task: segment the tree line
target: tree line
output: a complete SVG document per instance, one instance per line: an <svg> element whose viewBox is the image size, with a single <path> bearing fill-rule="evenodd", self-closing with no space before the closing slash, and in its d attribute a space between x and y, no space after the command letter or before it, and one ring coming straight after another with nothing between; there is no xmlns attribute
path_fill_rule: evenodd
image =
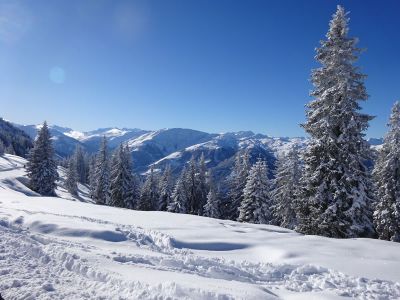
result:
<svg viewBox="0 0 400 300"><path fill-rule="evenodd" d="M328 33L317 50L316 59L322 66L312 71L311 80L315 88L311 92L313 100L307 104L306 121L302 126L310 137L306 150L300 151L295 146L286 154L278 158L273 179L268 178L267 164L261 158L251 165L248 151L238 151L230 174L223 183L214 181L211 170L207 169L204 154L197 161L194 157L186 164L177 178L173 178L170 166L160 174L151 167L144 180L132 171L131 153L127 145L122 145L111 154L107 151L107 141L105 137L97 154L86 160L80 148L68 163L67 189L73 194L77 193L76 182L89 183L92 198L99 204L142 210L159 210L177 213L185 213L246 222L278 225L303 233L338 238L361 237L373 237L400 242L400 105L397 101L393 107L389 123L389 129L373 169L367 168L367 163L373 156L369 145L363 137L372 117L361 112L360 102L368 99L364 82L365 76L355 64L360 52L356 39L348 36L348 17L344 9L339 6L331 21ZM44 195L53 195L57 174L47 127L44 123L29 157L28 172L33 189Z"/></svg>

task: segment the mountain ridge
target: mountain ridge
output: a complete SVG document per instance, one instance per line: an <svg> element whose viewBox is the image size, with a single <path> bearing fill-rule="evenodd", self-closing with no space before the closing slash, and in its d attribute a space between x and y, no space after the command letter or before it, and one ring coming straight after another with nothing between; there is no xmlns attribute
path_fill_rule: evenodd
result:
<svg viewBox="0 0 400 300"><path fill-rule="evenodd" d="M76 146L80 146L90 154L96 153L102 138L106 135L110 150L115 149L120 143L125 143L130 146L135 172L146 173L151 167L158 171L163 170L167 165L171 166L174 173L180 172L187 162L193 157L198 159L203 153L208 167L215 169L216 176L226 176L233 163L233 158L238 151L245 150L250 151L252 162L259 157L266 160L270 169L273 170L275 161L278 157L285 154L292 147L304 148L307 143L307 137L273 137L263 134L246 131L219 133L211 133L185 128L165 128L157 130L145 130L137 128L129 128L107 127L85 132L76 131L68 127L63 127L55 125L49 125L50 131L53 137L55 151L59 157L66 158L72 154ZM34 139L41 125L21 125L13 123L16 127L23 130ZM382 139L371 139L371 146L378 147Z"/></svg>

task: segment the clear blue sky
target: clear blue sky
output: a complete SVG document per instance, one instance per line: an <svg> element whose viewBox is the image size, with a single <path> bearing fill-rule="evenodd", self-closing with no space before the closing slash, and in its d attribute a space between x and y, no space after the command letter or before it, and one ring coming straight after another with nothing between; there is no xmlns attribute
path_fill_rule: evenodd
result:
<svg viewBox="0 0 400 300"><path fill-rule="evenodd" d="M310 71L315 66L314 49L325 35L329 21L339 3L350 11L350 34L360 38L360 46L368 49L358 62L368 77L366 83L370 98L364 106L366 112L378 116L372 123L367 136L382 136L391 106L396 99L400 99L400 1L364 1L297 0L287 1L249 0L152 0L142 1L70 0L0 1L0 116L21 123L38 123L46 119L50 123L85 130L111 126L153 129L168 127L182 127L214 132L251 130L276 136L302 136L305 132L297 125L304 121L304 104L309 101Z"/></svg>

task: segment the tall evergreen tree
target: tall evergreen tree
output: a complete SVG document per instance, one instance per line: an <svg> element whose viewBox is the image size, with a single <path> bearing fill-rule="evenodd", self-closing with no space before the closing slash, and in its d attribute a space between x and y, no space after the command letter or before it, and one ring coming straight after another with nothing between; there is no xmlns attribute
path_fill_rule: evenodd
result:
<svg viewBox="0 0 400 300"><path fill-rule="evenodd" d="M135 191L135 182L134 177L132 173L132 162L130 158L130 154L129 149L121 144L115 152L113 156L112 163L111 171L110 190L110 205L119 207L130 208L134 208L136 198Z"/></svg>
<svg viewBox="0 0 400 300"><path fill-rule="evenodd" d="M168 206L171 201L172 190L171 169L172 168L168 165L165 169L160 179L159 184L159 199L157 207L157 210L162 211L166 211Z"/></svg>
<svg viewBox="0 0 400 300"><path fill-rule="evenodd" d="M96 155L92 155L89 159L88 168L88 180L90 192L91 197L93 198L95 188L96 184L96 175L95 177L96 164L97 158L96 160Z"/></svg>
<svg viewBox="0 0 400 300"><path fill-rule="evenodd" d="M107 147L107 140L105 136L104 136L101 143L99 151L96 156L96 163L94 172L93 177L94 182L93 183L94 187L92 196L98 205L99 204L105 205L109 204L110 195L109 194L110 180L109 159L109 155Z"/></svg>
<svg viewBox="0 0 400 300"><path fill-rule="evenodd" d="M137 209L139 210L148 211L155 210L159 199L158 186L156 175L154 174L154 170L151 166L150 172L147 176L146 180L142 188L141 194L137 205Z"/></svg>
<svg viewBox="0 0 400 300"><path fill-rule="evenodd" d="M71 195L77 196L78 194L78 179L79 177L77 171L76 161L75 156L71 156L69 160L67 171L66 186L66 188Z"/></svg>
<svg viewBox="0 0 400 300"><path fill-rule="evenodd" d="M27 166L27 173L30 181L29 182L30 188L36 192L44 196L55 196L56 181L58 180L57 166L54 157L54 151L49 130L46 122L44 122L34 143L34 145L29 154Z"/></svg>
<svg viewBox="0 0 400 300"><path fill-rule="evenodd" d="M77 173L78 177L78 181L83 184L85 184L87 181L87 172L85 156L83 150L81 146L77 146L74 153L74 157Z"/></svg>
<svg viewBox="0 0 400 300"><path fill-rule="evenodd" d="M187 189L185 186L185 180L187 176L187 170L185 167L182 171L180 176L176 182L171 198L171 201L166 209L170 212L181 213L188 213L189 202L187 193Z"/></svg>
<svg viewBox="0 0 400 300"><path fill-rule="evenodd" d="M383 147L380 152L374 171L374 177L376 181L377 191L377 200L374 213L374 224L377 232L380 239L395 241L400 243L400 103L396 102L393 107L389 123L389 131L385 137Z"/></svg>
<svg viewBox="0 0 400 300"><path fill-rule="evenodd" d="M228 196L229 200L228 205L226 208L227 212L226 215L228 219L232 220L236 220L239 216L239 209L241 204L243 200L243 193L246 183L247 178L251 167L250 162L249 152L244 150L237 152L235 157L235 161L234 165L229 181L229 191Z"/></svg>
<svg viewBox="0 0 400 300"><path fill-rule="evenodd" d="M203 215L203 210L204 206L207 202L208 194L209 186L208 188L207 172L207 168L206 166L204 153L202 153L199 161L198 168L197 189L197 211L199 215Z"/></svg>
<svg viewBox="0 0 400 300"><path fill-rule="evenodd" d="M16 155L16 153L13 145L11 144L9 145L5 148L5 153L13 155Z"/></svg>
<svg viewBox="0 0 400 300"><path fill-rule="evenodd" d="M200 201L198 186L199 186L198 181L198 167L194 157L192 157L185 172L185 183L184 185L186 189L186 193L188 198L188 213L193 214L200 214L202 208L200 208Z"/></svg>
<svg viewBox="0 0 400 300"><path fill-rule="evenodd" d="M2 140L0 140L0 156L4 155L5 151L5 146Z"/></svg>
<svg viewBox="0 0 400 300"><path fill-rule="evenodd" d="M369 146L364 139L364 133L372 117L361 112L359 101L365 101L368 97L363 81L365 77L354 64L360 51L356 46L357 39L348 37L348 19L344 9L339 6L331 21L326 40L321 42L321 47L317 49L316 59L322 66L312 71L312 80L314 88L310 95L315 98L307 106L307 120L303 127L310 136L310 142L305 153L304 187L302 195L299 224L297 228L300 232L335 237L349 237L366 236L373 232L370 209L372 197L369 189L371 185L370 176L364 162L369 158Z"/></svg>
<svg viewBox="0 0 400 300"><path fill-rule="evenodd" d="M272 192L273 203L274 203L272 210L273 210L274 224L293 230L297 222L296 215L296 205L298 198L301 174L301 167L299 155L297 148L293 147L288 153L289 154L283 156L278 159L276 169L276 175L274 181L274 188Z"/></svg>
<svg viewBox="0 0 400 300"><path fill-rule="evenodd" d="M258 161L254 164L249 173L244 190L244 197L240 207L238 221L243 222L266 224L270 224L273 220L271 206L272 208L272 202L270 196L270 184L267 175L267 166L265 161L258 159Z"/></svg>
<svg viewBox="0 0 400 300"><path fill-rule="evenodd" d="M208 217L215 218L219 218L221 217L220 208L220 199L211 174L210 172L208 175L208 180L209 191L207 195L207 201L203 208L204 213L203 215Z"/></svg>

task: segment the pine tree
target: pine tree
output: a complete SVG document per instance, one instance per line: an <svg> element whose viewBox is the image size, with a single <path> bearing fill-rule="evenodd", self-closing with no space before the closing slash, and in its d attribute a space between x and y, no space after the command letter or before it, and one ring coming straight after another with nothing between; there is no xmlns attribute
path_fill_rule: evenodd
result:
<svg viewBox="0 0 400 300"><path fill-rule="evenodd" d="M109 156L107 146L107 140L105 136L104 136L101 143L99 151L96 156L96 163L94 172L93 177L93 183L94 187L92 196L97 204L105 205L109 204L110 194L109 196L110 179L109 160Z"/></svg>
<svg viewBox="0 0 400 300"><path fill-rule="evenodd" d="M199 215L203 215L203 209L205 204L207 203L208 193L209 188L207 182L207 169L205 161L204 153L202 153L199 162L197 184L197 198L196 202L197 202L196 208Z"/></svg>
<svg viewBox="0 0 400 300"><path fill-rule="evenodd" d="M395 241L400 243L400 103L396 102L393 107L389 123L389 131L385 137L383 147L380 152L374 171L374 176L377 188L377 200L374 213L374 224L377 232L380 239Z"/></svg>
<svg viewBox="0 0 400 300"><path fill-rule="evenodd" d="M171 201L166 209L170 212L181 213L188 213L189 200L188 199L187 190L185 186L185 179L187 175L187 170L185 167L182 171L180 176L176 182L171 198Z"/></svg>
<svg viewBox="0 0 400 300"><path fill-rule="evenodd" d="M84 153L81 146L77 146L74 153L74 158L77 171L78 179L79 182L83 184L85 184L87 181L87 171L85 157Z"/></svg>
<svg viewBox="0 0 400 300"><path fill-rule="evenodd" d="M185 172L184 185L186 189L187 198L188 202L188 213L193 214L199 214L200 210L200 202L198 192L198 179L197 175L198 171L197 165L195 160L194 157L192 157Z"/></svg>
<svg viewBox="0 0 400 300"><path fill-rule="evenodd" d="M0 140L0 156L4 155L5 151L5 146L2 140Z"/></svg>
<svg viewBox="0 0 400 300"><path fill-rule="evenodd" d="M171 173L171 169L169 165L168 165L165 169L162 176L161 176L159 184L159 199L157 207L157 210L162 211L166 211L168 206L171 201L172 190Z"/></svg>
<svg viewBox="0 0 400 300"><path fill-rule="evenodd" d="M44 196L55 196L56 181L58 180L57 166L54 157L54 152L48 127L46 122L44 122L34 143L34 145L29 154L27 166L27 173L30 181L29 182L30 188L36 192Z"/></svg>
<svg viewBox="0 0 400 300"><path fill-rule="evenodd" d="M365 77L353 63L357 60L360 49L356 48L357 39L348 37L348 20L347 15L342 7L338 6L337 12L333 16L327 36L327 40L321 42L321 47L317 49L316 60L323 66L312 71L312 80L314 88L310 95L315 98L307 106L307 122L302 125L311 138L305 154L304 188L302 190L302 202L299 209L299 224L297 228L300 232L341 238L348 237L366 236L373 232L370 207L372 199L370 188L371 184L368 170L364 163L369 158L369 146L363 138L369 122L373 117L361 113L359 102L364 101L368 98L363 81Z"/></svg>
<svg viewBox="0 0 400 300"><path fill-rule="evenodd" d="M243 200L243 191L245 187L250 168L250 161L249 152L241 150L237 153L235 157L235 161L234 166L229 183L230 189L228 195L229 203L226 209L228 219L232 220L236 220L239 216L239 209L241 204Z"/></svg>
<svg viewBox="0 0 400 300"><path fill-rule="evenodd" d="M274 224L290 229L294 229L297 222L296 215L296 205L299 191L301 174L301 167L298 150L294 146L288 153L288 154L281 157L277 160L276 174L274 182L274 188L272 192L273 203L274 203L272 210L273 210Z"/></svg>
<svg viewBox="0 0 400 300"><path fill-rule="evenodd" d="M208 181L209 191L207 195L207 201L205 205L204 206L204 213L203 215L208 217L215 218L219 218L221 217L220 208L220 199L215 186L213 182L212 176L210 173L208 176Z"/></svg>
<svg viewBox="0 0 400 300"><path fill-rule="evenodd" d="M271 210L272 202L270 198L270 184L267 175L267 167L265 161L259 159L252 167L249 173L244 190L244 197L240 207L238 221L243 222L257 223L264 224L268 224L272 222L272 212Z"/></svg>
<svg viewBox="0 0 400 300"><path fill-rule="evenodd" d="M94 196L94 192L96 184L95 169L96 171L96 164L97 158L96 160L96 155L92 155L89 159L88 168L88 180L90 192L91 197L93 198Z"/></svg>
<svg viewBox="0 0 400 300"><path fill-rule="evenodd" d="M139 210L148 211L155 210L159 197L158 188L158 184L156 176L154 172L153 166L152 166L144 184L142 188L142 189L139 201L137 205L137 209Z"/></svg>
<svg viewBox="0 0 400 300"><path fill-rule="evenodd" d="M136 183L132 171L132 161L131 161L129 148L125 147L121 144L115 152L113 156L112 163L111 171L110 190L110 205L119 207L130 208L130 209L134 208L136 200L136 191L135 187Z"/></svg>
<svg viewBox="0 0 400 300"><path fill-rule="evenodd" d="M13 155L16 155L16 153L12 144L8 145L5 149L5 153Z"/></svg>
<svg viewBox="0 0 400 300"><path fill-rule="evenodd" d="M75 157L71 157L69 160L67 171L66 186L66 188L71 195L76 196L78 195L78 184L77 186L78 180L78 176L76 162Z"/></svg>

